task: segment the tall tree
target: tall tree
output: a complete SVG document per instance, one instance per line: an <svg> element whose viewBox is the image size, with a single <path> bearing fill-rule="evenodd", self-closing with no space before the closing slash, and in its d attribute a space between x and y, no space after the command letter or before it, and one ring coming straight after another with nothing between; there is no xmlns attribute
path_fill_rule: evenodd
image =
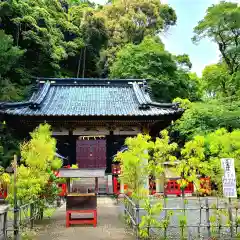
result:
<svg viewBox="0 0 240 240"><path fill-rule="evenodd" d="M202 77L203 87L206 92L206 95L210 97L221 96L228 96L230 88L229 84L231 76L229 75L225 64L214 64L206 66L202 73Z"/></svg>
<svg viewBox="0 0 240 240"><path fill-rule="evenodd" d="M2 1L0 4L0 9L1 25L5 30L7 34L11 34L14 38L14 41L16 45L26 50L24 61L23 63L25 70L29 72L30 75L37 76L57 76L60 71L60 62L76 52L81 46L81 37L79 33L79 28L73 24L69 20L66 7L66 2L62 1L54 0L26 1L20 1L15 0L11 1ZM68 38L70 34L73 38Z"/></svg>
<svg viewBox="0 0 240 240"><path fill-rule="evenodd" d="M76 3L69 8L68 12L70 16L71 21L75 26L79 26L79 31L81 35L83 42L81 50L75 55L67 59L64 63L68 64L68 69L72 71L76 77L94 77L98 76L97 62L99 61L100 53L101 49L106 45L108 39L107 30L105 24L105 19L101 15L97 14L99 8L94 8L93 4L86 2L81 3Z"/></svg>
<svg viewBox="0 0 240 240"><path fill-rule="evenodd" d="M115 0L108 4L104 6L98 13L106 19L106 22L109 36L108 47L105 51L102 51L101 58L99 65L100 68L105 69L106 73L108 73L108 69L112 64L115 58L117 51L127 43L132 43L137 44L141 43L145 36L149 35L154 36L165 29L172 25L176 24L176 16L175 12L172 8L167 5L161 4L159 0L124 0L126 1L119 0Z"/></svg>
<svg viewBox="0 0 240 240"><path fill-rule="evenodd" d="M13 75L13 71L14 72L16 73L17 69L17 63L24 53L25 52L18 47L13 45L13 39L11 35L6 35L4 31L0 29L0 84L0 101L3 100L8 100L17 99L21 98L21 93L18 88L23 83L20 81L12 82L9 76Z"/></svg>
<svg viewBox="0 0 240 240"><path fill-rule="evenodd" d="M231 75L240 70L240 6L236 3L222 1L218 4L213 5L207 9L207 12L203 20L202 19L194 29L194 34L193 41L196 42L206 37L207 37L216 43L223 59L226 64L228 68L229 74Z"/></svg>
<svg viewBox="0 0 240 240"><path fill-rule="evenodd" d="M119 51L117 55L116 60L110 69L111 77L120 78L138 78L149 79L152 87L154 97L160 101L170 101L174 98L178 96L186 98L190 98L196 100L197 87L197 82L190 78L189 74L183 70L177 68L177 63L173 55L172 55L164 49L163 43L157 38L146 37L139 45L130 44L124 47Z"/></svg>

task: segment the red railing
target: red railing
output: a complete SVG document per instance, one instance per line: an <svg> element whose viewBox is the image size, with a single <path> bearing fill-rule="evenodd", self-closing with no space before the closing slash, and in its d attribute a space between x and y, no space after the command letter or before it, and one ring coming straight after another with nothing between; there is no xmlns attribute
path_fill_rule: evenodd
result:
<svg viewBox="0 0 240 240"><path fill-rule="evenodd" d="M165 188L165 194L168 195L175 195L179 196L183 193L180 187L180 184L177 183L177 179L169 179ZM112 164L113 185L113 193L117 195L120 193L120 184L118 180L119 176L121 172L120 165L118 164ZM200 184L202 192L205 193L205 192L209 195L211 191L211 184L210 179L211 178L208 177L204 178L200 178L201 183ZM149 191L150 195L152 195L156 193L156 184L154 180L150 178L149 183ZM184 193L187 194L192 194L194 191L194 187L193 183L188 183L187 187L184 189ZM127 189L127 185L125 183L124 187L125 191Z"/></svg>
<svg viewBox="0 0 240 240"><path fill-rule="evenodd" d="M165 194L168 195L175 195L180 196L182 193L182 191L180 187L180 184L177 183L177 180L169 180L167 183L165 190ZM188 183L187 187L184 189L184 193L188 194L192 194L194 192L194 188L193 183Z"/></svg>

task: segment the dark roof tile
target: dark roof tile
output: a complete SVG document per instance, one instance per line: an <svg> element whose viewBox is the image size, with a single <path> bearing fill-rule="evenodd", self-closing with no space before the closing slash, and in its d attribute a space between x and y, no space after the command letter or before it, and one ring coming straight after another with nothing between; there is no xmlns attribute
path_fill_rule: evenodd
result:
<svg viewBox="0 0 240 240"><path fill-rule="evenodd" d="M116 80L72 79L49 79L49 81L44 80L39 83L39 87L37 92L33 94L29 101L23 104L19 103L18 104L4 103L0 104L0 111L10 115L35 116L151 116L170 115L182 111L182 110L172 104L162 104L152 102L149 95L146 90L146 82L138 80Z"/></svg>

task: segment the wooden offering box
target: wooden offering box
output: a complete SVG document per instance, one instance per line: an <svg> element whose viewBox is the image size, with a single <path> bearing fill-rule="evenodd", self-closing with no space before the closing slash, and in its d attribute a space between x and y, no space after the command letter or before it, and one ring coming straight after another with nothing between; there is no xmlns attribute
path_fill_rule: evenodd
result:
<svg viewBox="0 0 240 240"><path fill-rule="evenodd" d="M97 197L95 193L69 193L67 196L66 206L66 210L84 210L88 209L89 210L95 210L97 207Z"/></svg>
<svg viewBox="0 0 240 240"><path fill-rule="evenodd" d="M97 196L96 192L97 186L97 178L105 176L105 169L68 169L64 168L59 170L59 177L63 177L68 178L68 183L70 183L70 178L95 178L95 182L96 186L95 187L95 192L92 192L94 189L86 189L78 183L73 183L71 191L70 189L70 184L68 184L68 193L66 199L66 227L68 227L72 224L93 224L96 228L97 222ZM88 218L72 218L72 214L92 214L92 217Z"/></svg>
<svg viewBox="0 0 240 240"><path fill-rule="evenodd" d="M67 195L66 204L66 227L68 227L72 224L92 224L95 228L97 224L97 197L95 193L70 193ZM92 217L76 218L72 218L73 213L74 214L92 214Z"/></svg>

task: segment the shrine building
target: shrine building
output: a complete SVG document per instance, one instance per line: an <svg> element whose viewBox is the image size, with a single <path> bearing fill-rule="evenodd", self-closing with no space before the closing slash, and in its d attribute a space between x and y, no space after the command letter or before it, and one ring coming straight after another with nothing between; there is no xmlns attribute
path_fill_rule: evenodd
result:
<svg viewBox="0 0 240 240"><path fill-rule="evenodd" d="M148 133L153 137L158 136L159 132L168 126L182 115L183 110L179 108L177 104L154 102L150 96L150 91L146 80L130 79L123 80L117 79L112 80L108 79L75 79L39 78L36 86L29 100L22 102L6 103L8 102L0 103L0 119L6 121L9 126L15 128L19 135L24 137L41 123L45 122L51 125L53 135L57 141L57 150L59 154L67 158L64 164L78 164L79 168L102 168L106 169L106 173L111 173L112 157L124 145L125 137L134 136L141 132Z"/></svg>

